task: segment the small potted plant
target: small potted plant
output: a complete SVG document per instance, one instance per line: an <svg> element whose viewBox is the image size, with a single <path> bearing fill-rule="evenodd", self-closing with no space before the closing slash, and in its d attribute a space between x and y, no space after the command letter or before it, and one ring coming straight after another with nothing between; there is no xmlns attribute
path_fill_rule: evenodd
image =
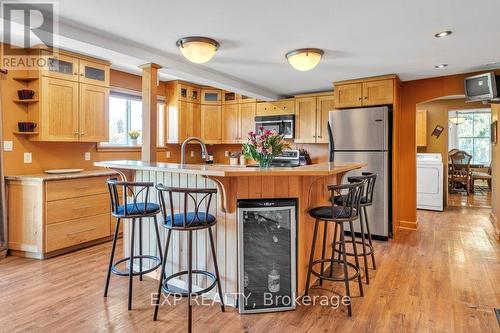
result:
<svg viewBox="0 0 500 333"><path fill-rule="evenodd" d="M288 143L284 140L283 135L278 134L276 131L266 130L261 126L258 133L252 131L248 133L248 141L243 146L243 153L245 158L254 160L258 162L260 167L268 167L273 157L282 153L283 149L288 148Z"/></svg>
<svg viewBox="0 0 500 333"><path fill-rule="evenodd" d="M135 130L133 130L128 133L130 139L130 143L132 146L136 146L137 144L137 140L140 135L140 132Z"/></svg>

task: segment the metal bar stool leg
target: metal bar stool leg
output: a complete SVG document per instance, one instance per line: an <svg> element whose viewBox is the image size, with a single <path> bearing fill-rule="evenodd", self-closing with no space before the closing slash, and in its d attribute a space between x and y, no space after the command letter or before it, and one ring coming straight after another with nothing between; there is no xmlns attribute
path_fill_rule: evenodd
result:
<svg viewBox="0 0 500 333"><path fill-rule="evenodd" d="M111 251L110 258L107 275L104 292L104 297L107 297L110 280L112 267L113 263L116 245L118 235L119 231L120 219L118 218L115 225L115 230L113 238L112 247Z"/></svg>
<svg viewBox="0 0 500 333"><path fill-rule="evenodd" d="M213 237L211 228L208 228L212 253L214 262L214 266L217 280L217 285L219 293L219 295L221 303L221 308L222 312L225 312L225 308L223 295L222 291L221 284L218 267L214 241L213 242Z"/></svg>
<svg viewBox="0 0 500 333"><path fill-rule="evenodd" d="M357 250L356 241L355 237L352 237L351 239L355 261L356 267L358 271L358 284L360 292L360 296L364 296L362 280L360 270L359 260ZM352 221L349 221L350 230L354 230Z"/></svg>
<svg viewBox="0 0 500 333"><path fill-rule="evenodd" d="M369 284L369 278L368 259L366 253L366 243L364 223L363 213L361 211L360 214L360 226L361 230L362 248L362 252L364 260L364 264L365 278L367 284Z"/></svg>
<svg viewBox="0 0 500 333"><path fill-rule="evenodd" d="M312 264L314 259L314 255L316 243L317 234L319 221L320 220L316 219L314 228L312 244L310 256L309 264L306 281L305 291L304 296L308 295L310 279L311 274L312 270Z"/></svg>
<svg viewBox="0 0 500 333"><path fill-rule="evenodd" d="M334 256L336 252L337 235L338 231L338 223L335 223L333 240L332 245L332 249L330 266L329 275L331 278L333 275L334 257Z"/></svg>
<svg viewBox="0 0 500 333"><path fill-rule="evenodd" d="M366 210L366 207L363 207L362 209L364 213L365 218L364 220L367 228L368 240L369 243L372 249L371 254L372 262L372 266L375 271L376 269L375 258L373 245L372 242L372 238L371 234L370 229L368 218Z"/></svg>
<svg viewBox="0 0 500 333"><path fill-rule="evenodd" d="M192 230L189 230L188 233L188 332L191 333L192 331L192 306L191 302L192 284Z"/></svg>
<svg viewBox="0 0 500 333"><path fill-rule="evenodd" d="M163 258L161 246L161 240L160 236L159 231L157 220L157 218L158 217L154 216L154 224L157 241L158 251L160 259L160 260L163 264Z"/></svg>
<svg viewBox="0 0 500 333"><path fill-rule="evenodd" d="M167 232L167 238L163 252L165 256L162 262L160 277L159 283L158 286L158 301L155 307L153 320L156 321L157 319L158 312L161 301L162 290L162 286L165 274L165 270L167 259L168 250L171 236L172 230L169 229Z"/></svg>
<svg viewBox="0 0 500 333"><path fill-rule="evenodd" d="M139 218L139 270L140 274L139 276L141 281L143 280L142 271L142 266L143 262L142 257L142 228L143 224L142 222L142 218Z"/></svg>
<svg viewBox="0 0 500 333"><path fill-rule="evenodd" d="M324 221L323 241L322 246L322 254L321 259L325 259L326 243L328 228L328 223L330 222ZM324 264L322 261L320 265L321 272L320 275L323 275L324 268ZM319 280L319 286L321 286L323 281L323 280L321 277Z"/></svg>
<svg viewBox="0 0 500 333"><path fill-rule="evenodd" d="M134 247L135 227L135 219L132 219L132 227L131 234L129 264L129 283L128 304L128 310L132 310L132 298L133 278L133 274L134 254Z"/></svg>
<svg viewBox="0 0 500 333"><path fill-rule="evenodd" d="M343 259L344 283L345 281L346 296L347 296L349 300L349 304L347 305L348 309L348 316L351 317L352 315L352 307L350 298L349 279L347 266L347 259L345 243L344 227L342 222L340 225L340 239L341 251Z"/></svg>

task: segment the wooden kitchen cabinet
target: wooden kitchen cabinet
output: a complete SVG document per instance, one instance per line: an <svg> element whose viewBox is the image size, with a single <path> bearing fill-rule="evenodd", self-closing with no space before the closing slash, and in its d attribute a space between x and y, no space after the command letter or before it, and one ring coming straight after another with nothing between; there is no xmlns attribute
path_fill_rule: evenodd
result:
<svg viewBox="0 0 500 333"><path fill-rule="evenodd" d="M201 136L206 144L220 144L222 141L222 133L221 129L222 115L222 110L220 105L201 105Z"/></svg>
<svg viewBox="0 0 500 333"><path fill-rule="evenodd" d="M221 99L222 91L218 89L212 89L202 88L201 91L201 104L210 105L221 105L222 97Z"/></svg>
<svg viewBox="0 0 500 333"><path fill-rule="evenodd" d="M79 141L86 142L104 142L108 140L109 134L109 88L103 86L99 86L88 84L80 84L80 95L79 99L80 103L79 109Z"/></svg>
<svg viewBox="0 0 500 333"><path fill-rule="evenodd" d="M295 101L295 118L296 128L295 143L328 143L327 126L330 111L334 109L335 100L333 94L329 93L322 93L317 95L311 94L300 96L296 96Z"/></svg>
<svg viewBox="0 0 500 333"><path fill-rule="evenodd" d="M165 125L165 142L172 144L181 143L190 136L201 137L201 123L200 88L180 81L172 81L167 84L167 94L168 98L166 106Z"/></svg>
<svg viewBox="0 0 500 333"><path fill-rule="evenodd" d="M329 112L335 109L335 100L333 94L328 94L330 95L318 96L317 99L316 128L316 143L328 143L329 141L327 130L329 119Z"/></svg>
<svg viewBox="0 0 500 333"><path fill-rule="evenodd" d="M239 103L240 97L240 95L233 92L223 91L222 94L222 104L235 104Z"/></svg>
<svg viewBox="0 0 500 333"><path fill-rule="evenodd" d="M239 143L245 143L248 137L248 133L255 130L256 102L251 103L245 102L239 104L239 115L240 119L239 124Z"/></svg>
<svg viewBox="0 0 500 333"><path fill-rule="evenodd" d="M304 97L300 98L295 98L295 122L296 126L295 141L297 143L315 143L316 139L316 121L317 103L316 97Z"/></svg>
<svg viewBox="0 0 500 333"><path fill-rule="evenodd" d="M222 106L222 143L230 144L233 143L245 143L249 132L255 130L255 121L256 103L240 103L238 104L227 104Z"/></svg>
<svg viewBox="0 0 500 333"><path fill-rule="evenodd" d="M293 98L285 99L276 101L268 102L261 102L257 103L256 115L260 116L273 115L278 115L295 114L295 102Z"/></svg>
<svg viewBox="0 0 500 333"><path fill-rule="evenodd" d="M76 175L65 176L57 175L23 176L6 177L7 201L7 211L9 222L9 250L14 255L41 259L68 252L80 248L109 240L114 229L114 219L111 219L109 197L106 180L111 177L118 176L112 171L100 171L86 171Z"/></svg>
<svg viewBox="0 0 500 333"><path fill-rule="evenodd" d="M239 104L224 104L222 107L222 143L230 144L231 143L238 143L239 139L240 131L239 132L240 123L239 108Z"/></svg>
<svg viewBox="0 0 500 333"><path fill-rule="evenodd" d="M365 82L363 84L363 101L362 106L371 106L393 104L394 79L386 79L385 80L381 80Z"/></svg>
<svg viewBox="0 0 500 333"><path fill-rule="evenodd" d="M79 117L78 113L79 105L79 85L77 81L64 80L53 77L41 77L41 92L39 105L34 105L29 107L29 119L37 124L37 130L40 134L32 138L38 141L79 141Z"/></svg>
<svg viewBox="0 0 500 333"><path fill-rule="evenodd" d="M384 77L345 81L334 83L335 91L335 108L345 108L384 105L389 105L394 103L394 81L396 77L393 75L389 75Z"/></svg>
<svg viewBox="0 0 500 333"><path fill-rule="evenodd" d="M109 76L110 70L109 65L101 63L97 63L83 59L79 61L79 82L89 84L100 86L109 87Z"/></svg>
<svg viewBox="0 0 500 333"><path fill-rule="evenodd" d="M341 108L353 107L357 107L362 105L362 83L354 83L352 84L348 84L335 86L336 107Z"/></svg>
<svg viewBox="0 0 500 333"><path fill-rule="evenodd" d="M423 146L427 146L427 110L417 110L416 117L416 146L419 147Z"/></svg>
<svg viewBox="0 0 500 333"><path fill-rule="evenodd" d="M47 65L29 74L37 79L32 80L29 87L35 91L35 96L39 96L38 101L29 104L27 108L29 120L38 124L35 130L38 134L30 135L31 141L82 142L104 142L109 140L109 126L108 122L109 106L109 81L110 63L65 51L60 51L53 55L48 55L45 50L35 50L47 59Z"/></svg>
<svg viewBox="0 0 500 333"><path fill-rule="evenodd" d="M200 101L200 89L197 87L189 85L183 83L179 83L178 85L177 83L178 95L178 100L183 101L197 103L201 102Z"/></svg>

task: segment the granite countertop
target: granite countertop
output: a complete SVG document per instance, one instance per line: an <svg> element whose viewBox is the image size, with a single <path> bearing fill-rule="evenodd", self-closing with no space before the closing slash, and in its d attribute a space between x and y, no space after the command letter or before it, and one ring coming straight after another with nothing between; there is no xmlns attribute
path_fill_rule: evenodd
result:
<svg viewBox="0 0 500 333"><path fill-rule="evenodd" d="M145 170L152 171L171 172L187 174L194 174L219 177L244 176L324 176L337 174L364 167L367 164L361 163L330 163L328 162L296 167L273 167L262 169L258 167L234 166L219 164L210 165L202 164L187 164L183 165L175 163L146 162L133 160L120 160L116 161L107 161L95 162L93 165L113 169Z"/></svg>
<svg viewBox="0 0 500 333"><path fill-rule="evenodd" d="M118 173L112 170L100 169L98 170L89 170L76 173L60 174L46 174L48 173L40 174L18 175L9 175L5 176L5 179L10 181L19 180L45 181L60 180L80 178L100 176L106 176L115 175Z"/></svg>

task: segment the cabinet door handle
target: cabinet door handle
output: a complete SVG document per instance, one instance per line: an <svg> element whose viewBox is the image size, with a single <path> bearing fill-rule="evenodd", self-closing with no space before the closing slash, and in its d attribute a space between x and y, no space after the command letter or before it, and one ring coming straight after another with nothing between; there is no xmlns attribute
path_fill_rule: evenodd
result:
<svg viewBox="0 0 500 333"><path fill-rule="evenodd" d="M363 98L366 100L369 98L366 96Z"/></svg>
<svg viewBox="0 0 500 333"><path fill-rule="evenodd" d="M321 134L319 137L318 135L318 138L322 138Z"/></svg>
<svg viewBox="0 0 500 333"><path fill-rule="evenodd" d="M362 97L359 97L358 100L361 101L362 99Z"/></svg>
<svg viewBox="0 0 500 333"><path fill-rule="evenodd" d="M88 205L86 206L76 207L72 209L76 211L77 210L88 209L92 207Z"/></svg>
<svg viewBox="0 0 500 333"><path fill-rule="evenodd" d="M86 232L88 232L96 230L96 228L89 228L91 229L87 229L74 232L70 233L69 233L66 235L70 237Z"/></svg>
<svg viewBox="0 0 500 333"><path fill-rule="evenodd" d="M79 133L80 132L76 131L75 130L74 135L78 135Z"/></svg>
<svg viewBox="0 0 500 333"><path fill-rule="evenodd" d="M80 186L74 187L78 190L81 190L86 189L90 186L83 185L85 186Z"/></svg>

